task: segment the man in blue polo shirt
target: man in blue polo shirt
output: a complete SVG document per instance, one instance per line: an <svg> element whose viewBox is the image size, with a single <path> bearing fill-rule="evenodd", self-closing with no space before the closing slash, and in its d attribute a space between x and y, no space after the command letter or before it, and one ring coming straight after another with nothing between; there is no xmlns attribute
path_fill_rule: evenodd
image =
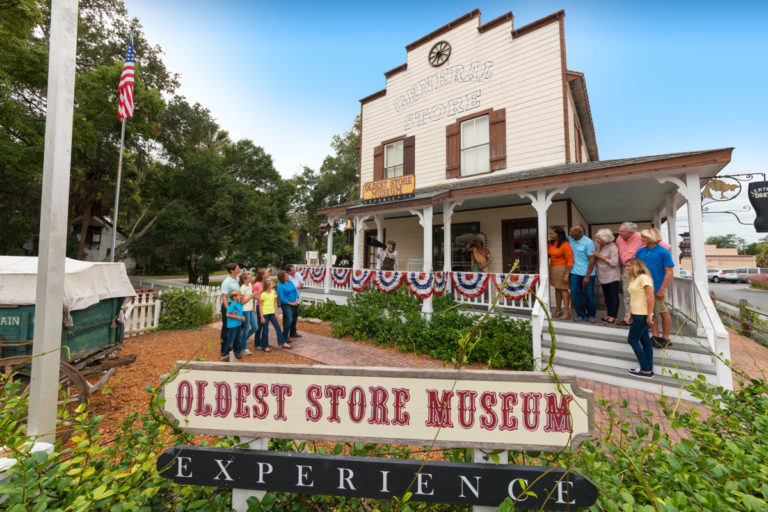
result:
<svg viewBox="0 0 768 512"><path fill-rule="evenodd" d="M640 259L646 264L654 283L654 314L652 326L652 343L658 348L667 348L671 343L669 339L671 328L671 315L668 309L665 299L666 290L673 277L674 264L670 251L661 245L661 234L654 228L641 230L641 240L645 243L645 247L638 248L635 256ZM659 336L659 317L661 318L662 328L662 337Z"/></svg>
<svg viewBox="0 0 768 512"><path fill-rule="evenodd" d="M584 227L579 224L572 226L569 230L568 240L573 252L573 264L570 274L570 286L573 305L577 315L573 321L588 321L594 324L596 314L594 290L595 273L595 258L593 254L595 247L593 241L584 234ZM582 299L582 290L586 298L586 309Z"/></svg>

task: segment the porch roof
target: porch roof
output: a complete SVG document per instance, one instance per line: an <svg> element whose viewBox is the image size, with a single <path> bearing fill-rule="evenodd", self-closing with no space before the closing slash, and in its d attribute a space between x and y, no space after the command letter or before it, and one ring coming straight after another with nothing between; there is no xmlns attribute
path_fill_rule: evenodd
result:
<svg viewBox="0 0 768 512"><path fill-rule="evenodd" d="M494 173L475 178L466 178L416 190L413 198L375 204L363 204L361 199L318 210L318 213L333 216L354 216L377 213L392 214L431 205L436 206L448 199L459 199L465 201L461 209L502 206L528 203L526 199L521 199L514 193L563 186L569 187L560 197L574 199L589 223L610 223L625 220L648 220L653 213L663 208L664 194L674 189L674 185L648 182L638 190L637 179L678 174L693 170L703 178L715 176L730 161L733 148L718 149L676 153L580 163L569 163L512 172ZM646 197L645 203L633 208L625 201L634 197ZM609 195L617 199L617 205L607 200Z"/></svg>

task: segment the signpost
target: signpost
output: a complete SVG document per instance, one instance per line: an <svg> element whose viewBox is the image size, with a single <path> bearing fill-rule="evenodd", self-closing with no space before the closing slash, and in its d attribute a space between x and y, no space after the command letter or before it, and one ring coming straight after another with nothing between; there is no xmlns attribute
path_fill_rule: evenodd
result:
<svg viewBox="0 0 768 512"><path fill-rule="evenodd" d="M577 386L575 378L566 377L556 381L546 373L463 370L433 370L285 365L253 365L237 363L180 362L174 375L162 386L163 413L187 432L248 437L407 444L484 449L553 450L576 447L581 441L594 437L593 395ZM509 496L521 508L564 510L576 506L591 506L597 499L597 490L587 478L560 468L438 462L430 462L422 467L422 461L329 456L184 446L167 450L158 461L158 471L179 483L225 487L237 490L239 500L249 495L247 489L389 499L412 493L412 500L496 507Z"/></svg>
<svg viewBox="0 0 768 512"><path fill-rule="evenodd" d="M595 503L598 495L596 486L582 475L559 468L528 466L461 463L430 461L423 465L420 460L370 458L350 456L334 456L190 446L178 446L167 450L158 458L157 467L161 475L179 484L326 495L383 499L401 498L410 491L412 501L468 505L484 505L496 507L508 497L521 509L571 510L575 507L588 507Z"/></svg>

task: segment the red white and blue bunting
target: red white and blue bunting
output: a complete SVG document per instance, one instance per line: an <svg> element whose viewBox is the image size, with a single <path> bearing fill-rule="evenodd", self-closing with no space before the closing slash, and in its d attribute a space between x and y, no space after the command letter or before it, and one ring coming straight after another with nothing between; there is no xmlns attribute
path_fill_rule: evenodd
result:
<svg viewBox="0 0 768 512"><path fill-rule="evenodd" d="M410 291L417 297L421 299L429 298L433 293L433 289L435 281L435 274L420 272L408 272L406 275L406 282Z"/></svg>
<svg viewBox="0 0 768 512"><path fill-rule="evenodd" d="M362 292L366 287L374 272L370 270L363 270L357 269L352 271L351 278L351 284L353 291L358 292Z"/></svg>
<svg viewBox="0 0 768 512"><path fill-rule="evenodd" d="M391 293L398 289L402 284L406 273L397 271L375 271L374 276L374 283L380 291L387 293Z"/></svg>
<svg viewBox="0 0 768 512"><path fill-rule="evenodd" d="M339 286L345 286L350 279L352 272L352 268L347 268L333 267L331 270L331 278L334 283Z"/></svg>
<svg viewBox="0 0 768 512"><path fill-rule="evenodd" d="M295 267L298 274L300 274L304 281L306 281L307 280L309 275L310 267L306 266L298 266L298 265Z"/></svg>
<svg viewBox="0 0 768 512"><path fill-rule="evenodd" d="M433 293L437 296L442 296L445 291L449 273L437 272L433 274L435 277L434 285L434 289Z"/></svg>
<svg viewBox="0 0 768 512"><path fill-rule="evenodd" d="M309 274L311 278L314 282L319 283L323 281L325 276L326 271L326 267L311 267Z"/></svg>
<svg viewBox="0 0 768 512"><path fill-rule="evenodd" d="M472 298L481 295L486 289L490 276L488 273L476 272L452 272L451 274L453 283L455 287L456 291L467 297Z"/></svg>
<svg viewBox="0 0 768 512"><path fill-rule="evenodd" d="M494 283L499 292L507 298L514 300L519 300L525 297L529 292L533 290L540 277L536 274L513 274L503 290L500 288L507 274L500 273L493 273Z"/></svg>

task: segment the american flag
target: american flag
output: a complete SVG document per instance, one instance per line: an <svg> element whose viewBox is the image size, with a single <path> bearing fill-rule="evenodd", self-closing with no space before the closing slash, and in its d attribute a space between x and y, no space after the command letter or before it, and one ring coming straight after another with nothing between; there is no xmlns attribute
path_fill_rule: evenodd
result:
<svg viewBox="0 0 768 512"><path fill-rule="evenodd" d="M133 116L133 97L134 75L134 52L132 40L130 40L122 72L118 89L119 104L118 109L118 117L120 121Z"/></svg>

